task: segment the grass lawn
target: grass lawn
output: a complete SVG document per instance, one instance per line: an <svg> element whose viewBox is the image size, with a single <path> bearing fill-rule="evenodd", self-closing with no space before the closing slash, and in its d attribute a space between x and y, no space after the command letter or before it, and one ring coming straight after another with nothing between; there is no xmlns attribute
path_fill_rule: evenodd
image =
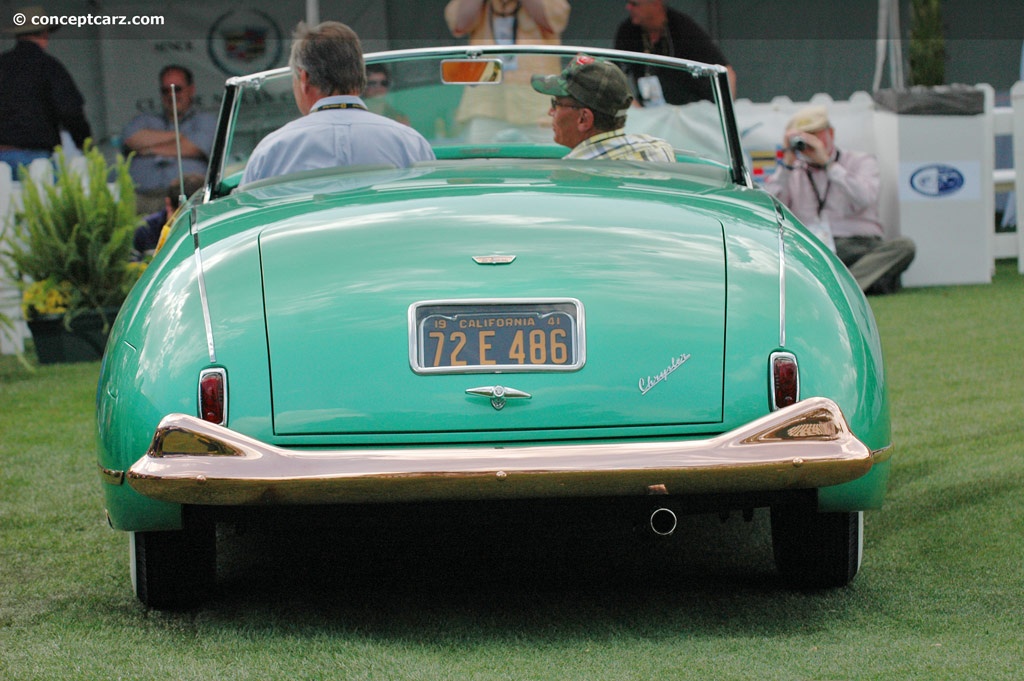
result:
<svg viewBox="0 0 1024 681"><path fill-rule="evenodd" d="M637 543L578 516L464 527L458 517L440 537L415 520L358 528L343 536L321 529L272 537L249 534L226 536L221 593L205 607L191 612L149 612L134 600L127 576L127 537L106 527L93 448L93 399L99 364L48 366L29 373L14 358L0 358L0 679L588 679L928 679L1020 679L1024 674L1024 441L1020 427L1024 413L1024 278L1006 261L990 286L915 289L871 301L882 330L893 409L895 460L886 508L866 515L865 565L847 589L819 592L788 591L773 576L765 513L752 518L689 517L668 542Z"/></svg>

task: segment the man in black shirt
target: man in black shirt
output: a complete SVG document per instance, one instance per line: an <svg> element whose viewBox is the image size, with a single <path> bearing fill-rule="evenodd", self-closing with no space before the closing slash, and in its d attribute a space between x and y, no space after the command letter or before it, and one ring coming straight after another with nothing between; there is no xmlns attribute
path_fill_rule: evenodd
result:
<svg viewBox="0 0 1024 681"><path fill-rule="evenodd" d="M15 14L25 20L8 31L16 36L16 44L14 48L0 55L0 161L8 162L13 172L21 163L26 165L36 158L48 158L60 141L60 129L66 130L80 148L92 132L84 114L84 99L67 70L59 61L46 52L51 34L45 24L33 23L33 18L44 16L38 8L29 8Z"/></svg>
<svg viewBox="0 0 1024 681"><path fill-rule="evenodd" d="M614 44L615 49L660 55L726 66L731 90L735 95L736 75L724 55L705 30L689 16L665 6L664 0L627 0L626 5L629 16L618 28ZM681 104L713 98L707 79L693 79L680 72L656 68L643 69L637 65L625 65L624 69L636 86L640 101L646 106L663 103Z"/></svg>

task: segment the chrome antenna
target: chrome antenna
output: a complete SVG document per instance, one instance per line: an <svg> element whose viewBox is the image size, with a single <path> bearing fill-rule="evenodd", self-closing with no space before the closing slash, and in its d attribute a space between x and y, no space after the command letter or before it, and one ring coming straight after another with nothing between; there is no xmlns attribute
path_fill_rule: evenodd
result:
<svg viewBox="0 0 1024 681"><path fill-rule="evenodd" d="M172 101L172 112L174 125L176 148L177 155L176 156L179 179L179 205L183 205L187 198L184 193L185 189L183 173L183 162L181 148L181 136L179 126L176 98L176 91L179 87L175 84L170 85Z"/></svg>

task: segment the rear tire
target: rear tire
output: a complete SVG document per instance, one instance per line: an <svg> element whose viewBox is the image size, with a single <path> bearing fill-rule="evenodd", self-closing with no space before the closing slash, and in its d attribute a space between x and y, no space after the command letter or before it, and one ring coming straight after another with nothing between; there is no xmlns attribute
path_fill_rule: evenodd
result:
<svg viewBox="0 0 1024 681"><path fill-rule="evenodd" d="M179 531L130 532L129 549L132 584L137 597L146 606L157 609L184 608L197 604L212 589L216 576L216 539L214 523L192 521Z"/></svg>
<svg viewBox="0 0 1024 681"><path fill-rule="evenodd" d="M777 568L786 580L798 587L827 588L846 586L854 579L860 569L863 545L863 511L820 513L801 507L773 507L771 511L771 525L774 557Z"/></svg>

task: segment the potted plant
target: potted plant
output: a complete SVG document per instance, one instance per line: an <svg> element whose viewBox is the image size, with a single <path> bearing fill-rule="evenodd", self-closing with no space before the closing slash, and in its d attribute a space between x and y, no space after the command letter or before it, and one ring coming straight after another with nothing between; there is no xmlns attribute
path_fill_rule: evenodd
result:
<svg viewBox="0 0 1024 681"><path fill-rule="evenodd" d="M974 86L959 84L946 85L946 52L941 0L912 0L910 4L911 17L908 53L911 87L880 90L874 93L875 100L883 109L904 115L948 115L967 116L981 114L984 109L984 93Z"/></svg>
<svg viewBox="0 0 1024 681"><path fill-rule="evenodd" d="M33 180L25 170L21 169L22 205L4 239L5 269L22 290L22 310L32 335L39 362L95 360L101 357L114 316L141 272L140 266L129 262L133 234L137 221L134 186L128 171L129 161L119 155L111 167L98 149L87 140L81 162L72 162L59 146L55 151L54 179Z"/></svg>
<svg viewBox="0 0 1024 681"><path fill-rule="evenodd" d="M909 50L911 85L932 87L945 84L945 62L946 58L944 34L941 11L941 0L914 0L911 4L911 24Z"/></svg>

